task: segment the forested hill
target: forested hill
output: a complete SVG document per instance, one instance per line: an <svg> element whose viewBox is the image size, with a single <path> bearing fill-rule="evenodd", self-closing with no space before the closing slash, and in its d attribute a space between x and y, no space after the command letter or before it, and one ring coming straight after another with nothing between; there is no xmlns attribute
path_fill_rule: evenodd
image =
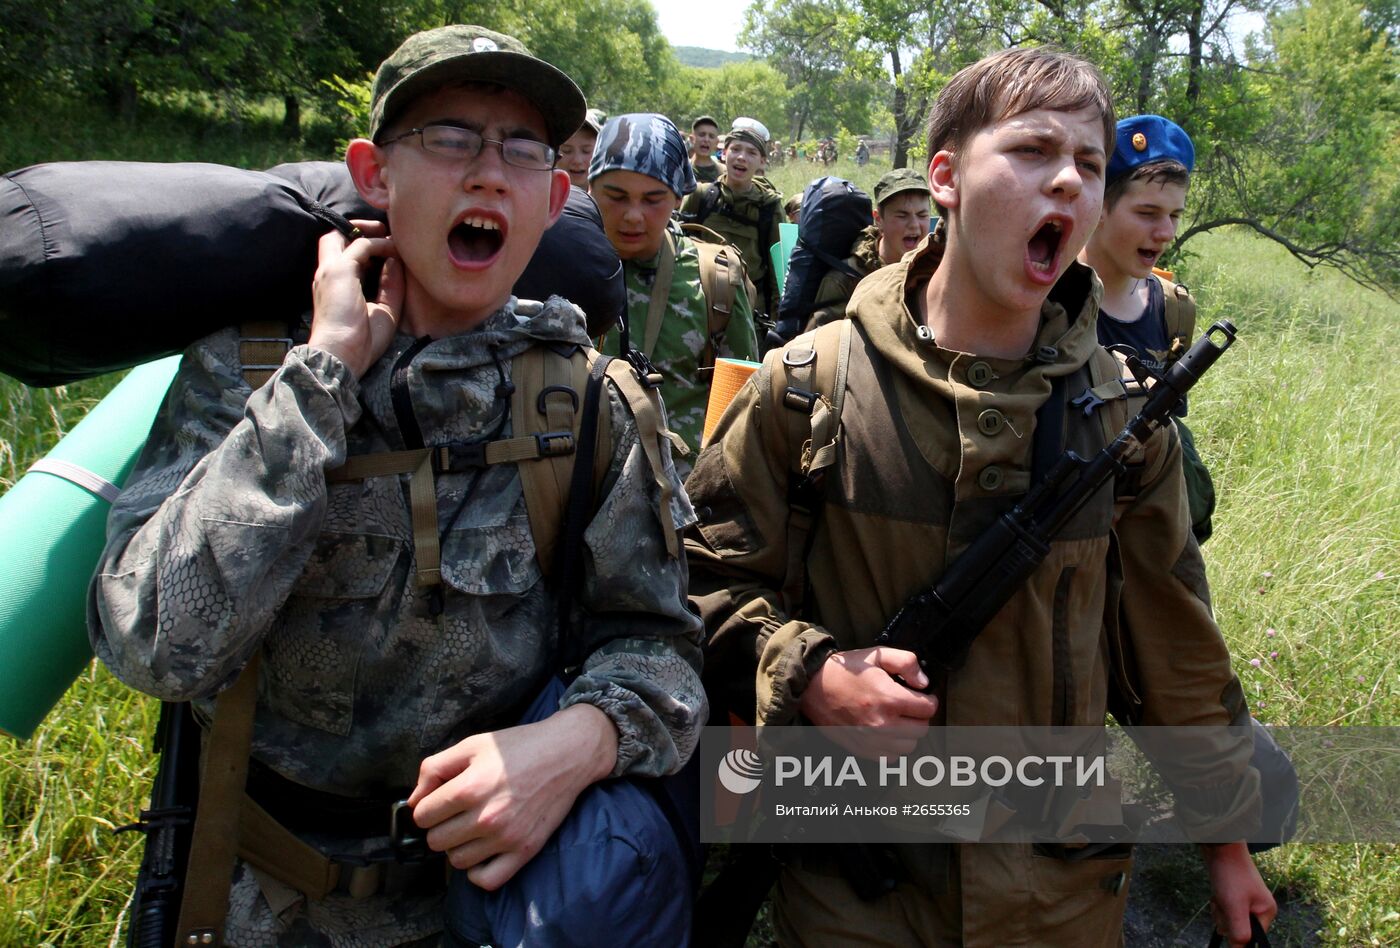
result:
<svg viewBox="0 0 1400 948"><path fill-rule="evenodd" d="M718 68L728 63L735 62L744 62L754 58L751 54L688 46L673 46L672 50L677 60L684 65L700 68Z"/></svg>

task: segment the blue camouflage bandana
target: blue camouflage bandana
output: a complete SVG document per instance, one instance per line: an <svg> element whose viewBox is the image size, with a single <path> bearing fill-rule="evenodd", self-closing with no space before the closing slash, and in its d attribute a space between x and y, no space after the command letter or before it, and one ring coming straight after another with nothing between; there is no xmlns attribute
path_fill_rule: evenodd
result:
<svg viewBox="0 0 1400 948"><path fill-rule="evenodd" d="M667 117L652 113L632 113L617 116L607 121L600 132L593 154L588 174L590 183L606 172L616 170L633 171L656 179L669 186L679 198L695 190L696 182L681 133Z"/></svg>

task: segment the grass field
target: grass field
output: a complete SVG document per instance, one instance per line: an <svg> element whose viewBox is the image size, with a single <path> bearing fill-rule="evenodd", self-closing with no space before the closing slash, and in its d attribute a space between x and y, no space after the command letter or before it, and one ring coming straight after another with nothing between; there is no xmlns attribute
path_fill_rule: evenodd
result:
<svg viewBox="0 0 1400 948"><path fill-rule="evenodd" d="M1400 347L1400 304L1325 272L1309 273L1275 246L1242 234L1215 234L1193 241L1177 272L1202 301L1202 321L1226 315L1240 328L1240 340L1193 396L1191 422L1221 494L1214 536L1207 547L1216 607L1256 716L1278 724L1400 725L1400 689L1395 658L1400 635L1400 383L1389 362ZM89 667L30 742L0 738L0 946L120 944L121 917L138 861L140 839L110 832L144 806L154 763L147 750L157 706L125 689L100 667ZM1266 879L1287 903L1274 945L1400 945L1400 847L1373 845L1288 847L1260 858ZM0 146L0 164L7 169L44 158L125 157L222 160L260 167L290 158L327 156L275 137L275 123L251 121L237 135L213 126L157 148L137 126L124 139L120 129ZM116 381L108 378L41 392L0 378L0 489L10 486ZM1186 931L1205 899L1193 856L1155 864L1161 908ZM774 169L771 179L791 194L818 170L808 165ZM871 187L879 171L841 163L832 169Z"/></svg>

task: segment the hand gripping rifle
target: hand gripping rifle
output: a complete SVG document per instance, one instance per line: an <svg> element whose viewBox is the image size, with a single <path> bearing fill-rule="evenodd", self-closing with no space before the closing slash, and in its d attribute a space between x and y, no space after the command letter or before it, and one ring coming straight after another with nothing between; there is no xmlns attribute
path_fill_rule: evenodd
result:
<svg viewBox="0 0 1400 948"><path fill-rule="evenodd" d="M1134 355L1127 358L1128 367L1143 385L1153 380L1146 403L1116 437L1088 461L1071 451L1065 452L1042 479L1012 510L1004 514L962 553L935 584L911 597L888 623L876 641L916 653L924 670L952 671L961 666L977 636L1048 555L1052 539L1100 488L1125 471L1125 460L1169 419L1182 398L1237 337L1233 324L1223 320L1215 323L1186 353L1159 376L1150 373ZM1095 407L1095 396L1087 392L1073 401L1088 411Z"/></svg>

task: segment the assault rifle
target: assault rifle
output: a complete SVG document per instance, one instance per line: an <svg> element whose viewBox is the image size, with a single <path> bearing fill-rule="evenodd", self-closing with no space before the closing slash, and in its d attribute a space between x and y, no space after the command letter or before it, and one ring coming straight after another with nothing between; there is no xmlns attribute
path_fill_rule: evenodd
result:
<svg viewBox="0 0 1400 948"><path fill-rule="evenodd" d="M133 830L143 832L147 838L131 906L127 948L167 948L175 942L198 794L198 771L200 730L187 703L163 703L155 737L155 749L161 756L152 789L151 809L141 810L139 822L118 828L117 833Z"/></svg>
<svg viewBox="0 0 1400 948"><path fill-rule="evenodd" d="M1031 491L959 555L937 582L907 600L879 635L878 643L913 651L926 671L958 669L978 635L1049 554L1051 540L1100 489L1125 471L1125 460L1169 419L1182 398L1236 339L1235 326L1224 320L1216 322L1186 353L1159 376L1152 373L1132 354L1126 364L1141 384L1152 383L1146 403L1109 445L1088 461L1072 451L1065 452ZM699 945L739 948L781 868L769 846L749 844L730 851L728 862L701 895L695 914L694 942ZM836 854L839 866L862 898L872 898L894 886L889 874L879 872L879 848L852 843ZM1090 413L1099 404L1092 392L1085 392L1070 403Z"/></svg>
<svg viewBox="0 0 1400 948"><path fill-rule="evenodd" d="M1125 471L1125 460L1169 420L1178 403L1236 338L1234 325L1224 320L1216 322L1185 354L1160 375L1152 375L1134 355L1127 358L1129 368L1143 385L1152 382L1146 402L1116 438L1088 461L1072 451L1065 452L1044 477L1012 510L1004 514L957 558L935 584L909 598L879 635L877 642L914 652L925 670L952 671L961 666L977 636L1048 555L1051 540L1100 489ZM1090 413L1098 399L1087 391L1071 402Z"/></svg>

